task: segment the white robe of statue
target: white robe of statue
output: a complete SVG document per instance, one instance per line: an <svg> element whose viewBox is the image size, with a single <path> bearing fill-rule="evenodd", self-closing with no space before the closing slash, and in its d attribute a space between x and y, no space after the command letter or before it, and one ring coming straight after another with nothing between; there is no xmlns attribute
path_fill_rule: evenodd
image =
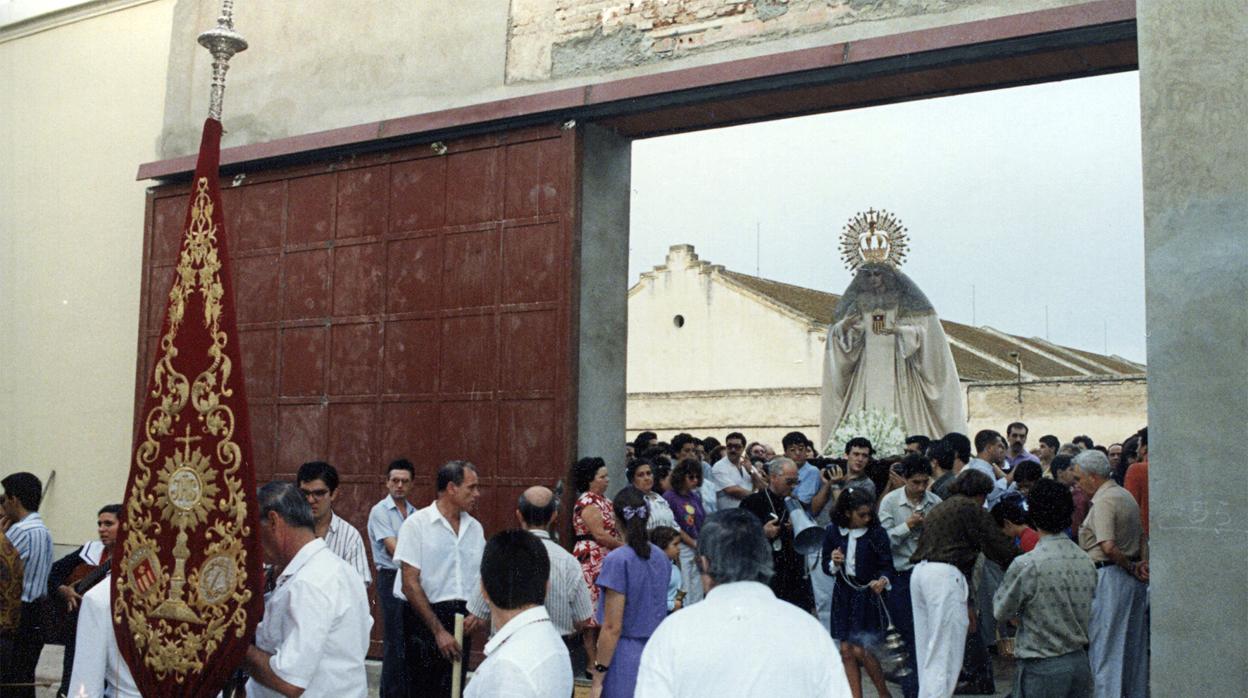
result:
<svg viewBox="0 0 1248 698"><path fill-rule="evenodd" d="M845 298L855 306L836 314L842 318L829 329L826 343L821 402L821 445L825 443L847 415L869 408L879 408L899 416L907 435L922 434L935 439L953 431L966 433L966 422L960 383L948 342L936 313L928 307L920 311L901 312L898 303L872 303L871 299L896 299L896 294L862 294L856 297L847 292Z"/></svg>

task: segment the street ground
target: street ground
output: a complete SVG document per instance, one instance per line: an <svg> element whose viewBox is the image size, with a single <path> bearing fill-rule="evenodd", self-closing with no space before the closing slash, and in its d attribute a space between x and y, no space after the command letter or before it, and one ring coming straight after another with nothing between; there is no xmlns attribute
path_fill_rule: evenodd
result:
<svg viewBox="0 0 1248 698"><path fill-rule="evenodd" d="M59 685L64 648L58 645L47 645L42 652L36 675L36 682L40 684L36 691L37 698L55 698L56 690ZM994 667L997 692L992 695L998 698L1002 698L1008 695L1012 681L1014 665L1013 661L994 656ZM378 683L380 672L380 662L369 660L368 665L370 698L378 696ZM590 685L588 681L578 681L573 698L588 698ZM879 698L874 689L868 682L864 689L864 698ZM892 692L894 696L901 696L899 689Z"/></svg>

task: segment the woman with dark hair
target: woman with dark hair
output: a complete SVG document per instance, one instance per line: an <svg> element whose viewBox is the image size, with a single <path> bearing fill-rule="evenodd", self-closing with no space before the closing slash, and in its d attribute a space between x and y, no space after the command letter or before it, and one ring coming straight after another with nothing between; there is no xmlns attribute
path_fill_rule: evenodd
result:
<svg viewBox="0 0 1248 698"><path fill-rule="evenodd" d="M653 529L660 526L675 527L675 521L673 512L669 504L659 493L654 491L655 479L653 461L644 459L635 459L628 464L626 474L630 483L642 493L650 510L650 514L647 520L647 529Z"/></svg>
<svg viewBox="0 0 1248 698"><path fill-rule="evenodd" d="M599 595L597 581L604 560L609 552L623 544L616 530L616 520L611 501L606 499L605 493L609 483L607 468L602 458L588 457L579 460L573 467L573 483L579 495L573 507L572 523L574 538L573 554L581 564L583 576L589 590L592 602L597 603ZM591 617L582 635L590 665L595 661L594 649L597 639L598 623Z"/></svg>
<svg viewBox="0 0 1248 698"><path fill-rule="evenodd" d="M876 642L885 627L882 594L895 574L888 534L879 524L874 511L875 498L869 489L851 487L840 495L832 510L831 523L826 527L821 562L823 573L836 577L832 600L831 636L839 642L842 659L853 697L862 698L861 663L881 697L890 695L880 664L866 647Z"/></svg>
<svg viewBox="0 0 1248 698"><path fill-rule="evenodd" d="M666 456L660 456L656 458L652 458L654 477L654 490L657 494L661 495L670 488L670 479L672 471L671 461Z"/></svg>
<svg viewBox="0 0 1248 698"><path fill-rule="evenodd" d="M605 698L631 697L634 692L641 655L646 642L667 614L667 590L671 574L671 562L661 549L650 542L647 530L649 511L644 495L635 487L628 487L617 494L613 503L623 528L626 545L611 552L604 561L598 579L601 591L598 614L600 626L593 679L595 691Z"/></svg>
<svg viewBox="0 0 1248 698"><path fill-rule="evenodd" d="M106 576L110 567L112 548L116 540L122 509L121 504L110 504L101 508L97 515L97 540L87 541L77 550L63 557L52 565L48 577L48 594L50 600L56 600L45 605L48 616L45 620L45 633L50 644L64 644L63 671L58 695L68 695L74 659L78 611L83 595Z"/></svg>
<svg viewBox="0 0 1248 698"><path fill-rule="evenodd" d="M679 557L685 606L701 601L703 594L700 575L696 562L697 538L705 516L700 494L702 479L701 463L694 459L687 459L675 465L670 478L671 487L662 494L673 512L681 540Z"/></svg>

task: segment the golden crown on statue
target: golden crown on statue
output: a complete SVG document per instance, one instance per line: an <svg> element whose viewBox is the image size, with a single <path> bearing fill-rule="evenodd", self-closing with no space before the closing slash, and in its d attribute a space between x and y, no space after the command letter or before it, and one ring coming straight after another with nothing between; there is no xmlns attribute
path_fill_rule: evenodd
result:
<svg viewBox="0 0 1248 698"><path fill-rule="evenodd" d="M860 212L853 216L845 226L841 235L840 244L842 257L848 270L855 271L864 264L871 263L886 264L895 268L900 266L904 261L908 250L908 239L907 230L896 216L884 210L869 209L865 212Z"/></svg>

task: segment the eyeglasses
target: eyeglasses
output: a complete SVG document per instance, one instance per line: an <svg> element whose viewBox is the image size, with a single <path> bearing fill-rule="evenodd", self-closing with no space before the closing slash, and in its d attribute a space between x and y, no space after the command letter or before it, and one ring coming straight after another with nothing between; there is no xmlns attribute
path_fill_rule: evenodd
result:
<svg viewBox="0 0 1248 698"><path fill-rule="evenodd" d="M794 486L799 483L799 478L786 478L784 481L787 485Z"/></svg>
<svg viewBox="0 0 1248 698"><path fill-rule="evenodd" d="M330 495L331 491L328 489L308 490L300 488L301 493L308 499L322 499Z"/></svg>

